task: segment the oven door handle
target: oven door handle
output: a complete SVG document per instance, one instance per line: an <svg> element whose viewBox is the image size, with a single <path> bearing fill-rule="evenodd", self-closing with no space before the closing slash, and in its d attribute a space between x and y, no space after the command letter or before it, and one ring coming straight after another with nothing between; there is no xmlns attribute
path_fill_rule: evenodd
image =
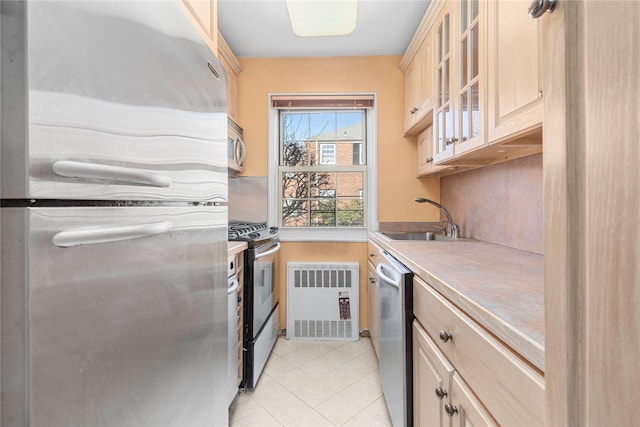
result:
<svg viewBox="0 0 640 427"><path fill-rule="evenodd" d="M259 254L255 256L255 260L266 257L280 250L280 242L278 242L276 246L273 248L265 252Z"/></svg>

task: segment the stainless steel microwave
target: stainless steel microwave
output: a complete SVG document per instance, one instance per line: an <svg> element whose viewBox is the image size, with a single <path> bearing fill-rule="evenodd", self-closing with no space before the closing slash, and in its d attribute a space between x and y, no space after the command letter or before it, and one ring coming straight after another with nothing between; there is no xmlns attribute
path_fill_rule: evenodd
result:
<svg viewBox="0 0 640 427"><path fill-rule="evenodd" d="M241 127L230 118L228 120L228 176L235 176L242 172L243 170L245 155L245 146L242 138L243 136L243 131Z"/></svg>

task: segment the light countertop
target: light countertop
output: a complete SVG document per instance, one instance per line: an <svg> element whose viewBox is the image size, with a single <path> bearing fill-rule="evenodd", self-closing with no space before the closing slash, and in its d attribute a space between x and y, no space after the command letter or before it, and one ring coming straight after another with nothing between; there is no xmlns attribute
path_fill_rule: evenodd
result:
<svg viewBox="0 0 640 427"><path fill-rule="evenodd" d="M465 312L479 324L501 340L540 370L544 372L544 271L542 255L518 250L475 240L465 240L458 242L430 241L394 241L377 232L370 232L370 239L391 253L416 274Z"/></svg>
<svg viewBox="0 0 640 427"><path fill-rule="evenodd" d="M229 241L228 244L228 256L232 256L241 252L247 249L247 244L246 242L236 241Z"/></svg>

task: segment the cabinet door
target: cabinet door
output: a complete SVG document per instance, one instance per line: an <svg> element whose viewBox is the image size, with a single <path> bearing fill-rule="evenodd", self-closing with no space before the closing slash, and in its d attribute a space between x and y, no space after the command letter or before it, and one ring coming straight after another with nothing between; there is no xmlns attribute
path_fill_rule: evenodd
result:
<svg viewBox="0 0 640 427"><path fill-rule="evenodd" d="M541 20L533 20L527 15L528 0L513 0L511 1L492 1L488 3L488 17L487 21L488 33L488 138L490 142L501 141L524 134L542 125L542 95L541 27Z"/></svg>
<svg viewBox="0 0 640 427"><path fill-rule="evenodd" d="M453 48L455 56L456 72L454 77L456 92L454 101L455 107L456 126L454 138L454 156L484 145L486 141L485 126L485 88L486 70L485 39L486 31L484 27L486 22L486 2L477 0L455 2L455 11L452 15L457 17L453 24L455 37L455 44Z"/></svg>
<svg viewBox="0 0 640 427"><path fill-rule="evenodd" d="M417 157L416 174L418 177L431 175L445 168L445 166L439 166L434 164L433 147L433 127L429 126L417 136Z"/></svg>
<svg viewBox="0 0 640 427"><path fill-rule="evenodd" d="M420 47L416 55L417 63L416 103L415 122L422 122L428 115L430 120L433 108L433 45L431 33L428 33ZM426 123L419 127L423 128Z"/></svg>
<svg viewBox="0 0 640 427"><path fill-rule="evenodd" d="M405 133L408 133L414 124L416 120L418 84L418 66L419 58L417 53L416 56L412 59L404 73L404 127Z"/></svg>
<svg viewBox="0 0 640 427"><path fill-rule="evenodd" d="M183 0L184 3L202 29L203 29L206 34L211 34L212 24L211 20L212 14L212 5L210 0Z"/></svg>
<svg viewBox="0 0 640 427"><path fill-rule="evenodd" d="M411 61L404 72L405 115L404 130L406 135L416 135L432 123L433 100L433 80L434 76L433 65L433 45L431 33L428 33Z"/></svg>
<svg viewBox="0 0 640 427"><path fill-rule="evenodd" d="M456 68L454 63L455 57L452 52L452 30L453 20L451 12L452 2L447 2L443 7L434 23L435 32L433 36L435 41L435 100L433 121L434 139L434 158L436 163L447 159L453 156L454 120L454 108L452 94L452 70Z"/></svg>
<svg viewBox="0 0 640 427"><path fill-rule="evenodd" d="M448 423L443 406L448 402L450 378L453 372L453 368L438 349L416 319L413 324L413 394L414 426L442 426Z"/></svg>
<svg viewBox="0 0 640 427"><path fill-rule="evenodd" d="M375 271L375 266L368 262L368 296L369 328L371 339L377 357L379 353L378 345L379 341L379 313L377 277Z"/></svg>
<svg viewBox="0 0 640 427"><path fill-rule="evenodd" d="M477 400L475 396L457 373L453 373L451 380L450 401L445 406L446 415L452 418L452 427L468 427L491 426L498 426L497 422L493 419L481 402Z"/></svg>
<svg viewBox="0 0 640 427"><path fill-rule="evenodd" d="M237 93L238 77L224 56L220 55L221 63L225 69L226 73L227 101L227 112L229 117L237 123Z"/></svg>

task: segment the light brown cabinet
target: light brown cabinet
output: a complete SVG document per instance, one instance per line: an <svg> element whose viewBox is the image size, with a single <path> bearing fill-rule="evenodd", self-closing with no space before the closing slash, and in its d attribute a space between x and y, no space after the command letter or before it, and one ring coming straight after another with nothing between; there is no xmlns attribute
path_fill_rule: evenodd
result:
<svg viewBox="0 0 640 427"><path fill-rule="evenodd" d="M488 3L488 26L487 30L488 42L487 56L488 60L488 138L490 142L498 142L508 138L512 139L539 130L542 124L542 65L541 20L531 19L526 12L529 0L513 0L511 1L492 1Z"/></svg>
<svg viewBox="0 0 640 427"><path fill-rule="evenodd" d="M540 37L539 24L528 16L526 0L510 1L497 1L470 0L462 2L450 0L443 2L432 2L405 55L412 58L405 72L405 90L406 94L405 118L409 107L418 102L410 94L417 94L418 55L415 46L423 40L432 47L431 65L432 93L433 165L448 166L443 169L421 165L417 176L442 176L542 152L541 126L542 120L541 98L542 94ZM423 126L413 126L414 133L407 132L407 125L412 123L409 118L405 120L405 134L416 135L430 124L425 119Z"/></svg>
<svg viewBox="0 0 640 427"><path fill-rule="evenodd" d="M434 165L433 148L433 133L432 126L429 126L417 136L417 154L416 175L419 177L424 176L435 175L439 172L447 168L447 166Z"/></svg>
<svg viewBox="0 0 640 427"><path fill-rule="evenodd" d="M369 329L371 340L377 357L379 354L379 340L380 310L378 302L379 297L378 290L377 276L375 271L379 257L379 247L371 242L368 242L368 313Z"/></svg>
<svg viewBox="0 0 640 427"><path fill-rule="evenodd" d="M413 324L413 362L414 376L413 390L414 424L418 426L449 426L450 420L453 426L497 426L496 422L462 379L416 319Z"/></svg>
<svg viewBox="0 0 640 427"><path fill-rule="evenodd" d="M184 6L188 14L194 23L194 25L210 48L217 56L218 49L218 35L217 10L217 0L179 0Z"/></svg>
<svg viewBox="0 0 640 427"><path fill-rule="evenodd" d="M218 41L218 56L225 70L226 74L227 98L227 112L229 117L237 123L238 123L238 86L239 76L241 72L241 67L239 62L221 34L219 34Z"/></svg>
<svg viewBox="0 0 640 427"><path fill-rule="evenodd" d="M379 353L379 323L380 315L378 303L378 297L379 299L377 278L374 265L368 262L368 316L370 337L377 357Z"/></svg>
<svg viewBox="0 0 640 427"><path fill-rule="evenodd" d="M450 391L450 379L453 373L453 369L451 365L437 348L431 339L420 325L416 319L413 323L413 404L414 426L444 426L446 418L445 407Z"/></svg>
<svg viewBox="0 0 640 427"><path fill-rule="evenodd" d="M636 260L640 249L640 178L638 167L640 161L638 112L640 108L640 1L566 1L557 3L555 10L542 16L544 44L544 139L549 149L544 156L544 175L545 371L547 382L548 425L613 426L636 426L640 421L638 356L640 352L640 310L638 310L640 275ZM595 243L593 236L602 233Z"/></svg>
<svg viewBox="0 0 640 427"><path fill-rule="evenodd" d="M454 370L448 390L448 399L443 410L453 418L455 425L465 425L469 421L474 425L545 425L545 391L543 374L482 328L470 317L456 307L419 277L414 277L414 313L423 333L418 335L418 348L429 354L425 343L420 344L420 337L431 345L431 361L444 359ZM414 388L423 387L414 376Z"/></svg>
<svg viewBox="0 0 640 427"><path fill-rule="evenodd" d="M465 2L449 1L436 21L436 74L437 100L434 112L434 157L436 165L486 144L485 108L486 63L484 51L485 41L486 3L478 0L470 0Z"/></svg>
<svg viewBox="0 0 640 427"><path fill-rule="evenodd" d="M448 1L444 5L434 23L435 56L434 67L435 75L436 99L433 112L433 145L433 156L435 162L440 162L453 156L454 129L454 106L452 96L454 89L453 74L455 55L452 51L453 27L452 2Z"/></svg>
<svg viewBox="0 0 640 427"><path fill-rule="evenodd" d="M404 92L405 100L404 127L405 135L415 135L421 132L425 127L429 126L432 120L433 100L433 53L432 38L429 33L425 38L407 67L404 72L404 79L405 85Z"/></svg>

